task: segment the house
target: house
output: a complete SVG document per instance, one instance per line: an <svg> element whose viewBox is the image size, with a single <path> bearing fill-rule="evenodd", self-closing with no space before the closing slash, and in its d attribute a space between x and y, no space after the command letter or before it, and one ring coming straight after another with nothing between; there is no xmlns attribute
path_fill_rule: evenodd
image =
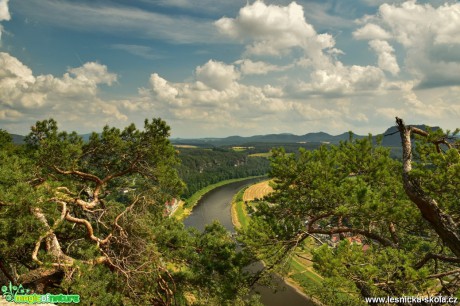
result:
<svg viewBox="0 0 460 306"><path fill-rule="evenodd" d="M165 215L170 216L173 214L178 207L179 205L179 201L175 198L174 198L165 203Z"/></svg>

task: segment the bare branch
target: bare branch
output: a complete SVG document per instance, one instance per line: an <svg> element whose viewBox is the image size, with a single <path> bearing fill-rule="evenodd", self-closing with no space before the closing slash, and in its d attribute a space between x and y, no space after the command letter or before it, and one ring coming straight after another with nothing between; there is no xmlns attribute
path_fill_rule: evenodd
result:
<svg viewBox="0 0 460 306"><path fill-rule="evenodd" d="M33 215L44 225L47 230L45 233L40 236L35 245L34 249L32 253L32 258L37 264L42 265L43 263L38 258L38 252L42 241L46 238L46 251L59 261L59 265L62 261L66 264L72 264L74 260L70 257L64 254L58 241L54 231L59 225L62 222L67 211L65 202L59 202L62 206L62 210L60 219L56 220L52 229L49 225L44 214L43 213L40 208L33 208L32 211Z"/></svg>
<svg viewBox="0 0 460 306"><path fill-rule="evenodd" d="M440 209L436 200L427 195L420 186L420 182L411 176L412 166L412 150L410 137L412 132L413 132L426 137L427 133L416 128L405 125L402 119L396 117L396 122L401 136L403 152L403 183L406 193L413 203L415 203L422 215L431 225L442 240L452 251L457 257L460 257L460 235L457 226L450 215L446 214Z"/></svg>
<svg viewBox="0 0 460 306"><path fill-rule="evenodd" d="M139 197L135 197L137 198L132 202L132 204L127 207L126 208L125 210L118 215L117 216L114 221L114 229L115 227L119 229L121 234L125 236L126 236L126 234L123 228L118 224L118 220L127 212L131 210L132 210L133 206L138 202L140 198Z"/></svg>

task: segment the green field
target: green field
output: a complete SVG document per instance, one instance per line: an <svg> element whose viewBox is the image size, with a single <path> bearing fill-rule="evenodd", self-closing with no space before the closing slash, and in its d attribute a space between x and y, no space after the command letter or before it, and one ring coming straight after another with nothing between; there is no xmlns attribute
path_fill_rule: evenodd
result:
<svg viewBox="0 0 460 306"><path fill-rule="evenodd" d="M270 152L267 152L263 153L257 153L247 155L250 157L263 157L268 158L272 156L272 153Z"/></svg>

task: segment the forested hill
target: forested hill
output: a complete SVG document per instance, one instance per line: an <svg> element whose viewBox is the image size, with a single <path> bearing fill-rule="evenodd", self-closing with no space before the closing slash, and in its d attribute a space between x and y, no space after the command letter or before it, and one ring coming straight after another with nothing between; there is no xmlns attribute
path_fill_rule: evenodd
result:
<svg viewBox="0 0 460 306"><path fill-rule="evenodd" d="M311 150L318 148L321 144L335 144L350 139L350 133L346 132L335 136L322 132L304 134L303 135L281 134L258 135L249 137L233 136L224 138L170 139L178 151L181 162L179 169L179 175L188 187L183 196L187 197L204 187L222 180L267 174L269 169L268 153L275 147L284 147L287 152L297 152L299 147ZM382 146L391 147L391 155L396 158L401 158L401 140L399 135L396 131L396 127L390 127L383 134ZM24 144L24 136L14 134L10 134L14 143L19 144ZM353 139L360 139L367 136L352 134ZM85 142L89 140L89 134L81 135ZM425 131L426 125L415 125ZM438 129L434 126L433 130Z"/></svg>
<svg viewBox="0 0 460 306"><path fill-rule="evenodd" d="M334 136L324 132L317 132L313 133L309 133L304 135L297 135L286 133L278 134L258 135L247 137L237 136L233 136L222 138L207 138L187 139L175 138L171 139L172 143L177 144L188 144L198 146L218 146L241 145L249 143L294 143L315 142L332 143L336 144L341 141L345 141L349 139L349 133L345 132L339 135ZM354 134L352 138L357 139L366 137Z"/></svg>
<svg viewBox="0 0 460 306"><path fill-rule="evenodd" d="M241 152L219 149L180 148L178 148L181 161L179 168L179 175L187 185L187 189L184 196L188 197L196 191L209 185L227 179L240 178L267 174L269 167L269 163L268 159L261 157L251 156L245 151Z"/></svg>
<svg viewBox="0 0 460 306"><path fill-rule="evenodd" d="M246 137L238 136L232 136L221 138L192 138L188 139L180 138L172 138L170 139L173 144L180 145L191 145L199 147L212 147L233 146L244 145L248 143L298 143L313 142L338 144L339 142L348 140L350 136L349 131L338 135L333 135L323 132L314 132L303 135L296 135L288 133L274 134L258 135ZM391 147L400 145L400 138L398 134L396 134L397 129L396 126L389 127L384 133L373 136L384 135L382 145L385 146ZM13 139L13 143L20 144L24 143L24 136L15 134L10 134ZM427 129L427 125L421 124L423 125L412 125L425 131ZM360 139L368 136L358 135L353 133L353 139ZM90 134L81 135L84 141L88 141ZM436 130L440 127L432 127L432 130Z"/></svg>

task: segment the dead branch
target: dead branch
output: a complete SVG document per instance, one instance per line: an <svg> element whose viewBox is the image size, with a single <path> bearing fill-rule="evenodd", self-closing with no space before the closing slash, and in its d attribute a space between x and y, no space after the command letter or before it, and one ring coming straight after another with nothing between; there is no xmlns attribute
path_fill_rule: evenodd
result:
<svg viewBox="0 0 460 306"><path fill-rule="evenodd" d="M408 126L405 125L402 119L396 117L396 122L401 136L403 152L403 183L406 193L410 199L419 209L424 219L428 221L442 240L446 246L448 246L457 257L460 257L460 235L457 226L450 215L446 214L440 209L436 200L427 195L420 186L420 182L411 176L412 166L412 154L411 133L415 133L425 137L427 137L428 133L414 127Z"/></svg>
<svg viewBox="0 0 460 306"><path fill-rule="evenodd" d="M33 214L44 226L48 230L40 236L35 245L34 249L32 253L32 260L40 265L44 264L38 258L38 252L42 241L45 239L46 243L46 248L47 252L53 256L59 263L62 262L66 264L72 264L74 260L70 257L64 254L62 250L59 242L54 232L57 227L62 221L64 217L67 210L66 209L65 202L62 202L63 206L61 215L60 219L56 221L52 229L49 225L44 214L43 213L40 208L35 208L31 210Z"/></svg>
<svg viewBox="0 0 460 306"><path fill-rule="evenodd" d="M136 198L123 212L122 212L118 215L117 216L114 221L114 229L115 227L119 229L122 236L127 237L126 233L122 227L118 224L118 220L127 212L130 211L139 200L141 198L137 197Z"/></svg>

